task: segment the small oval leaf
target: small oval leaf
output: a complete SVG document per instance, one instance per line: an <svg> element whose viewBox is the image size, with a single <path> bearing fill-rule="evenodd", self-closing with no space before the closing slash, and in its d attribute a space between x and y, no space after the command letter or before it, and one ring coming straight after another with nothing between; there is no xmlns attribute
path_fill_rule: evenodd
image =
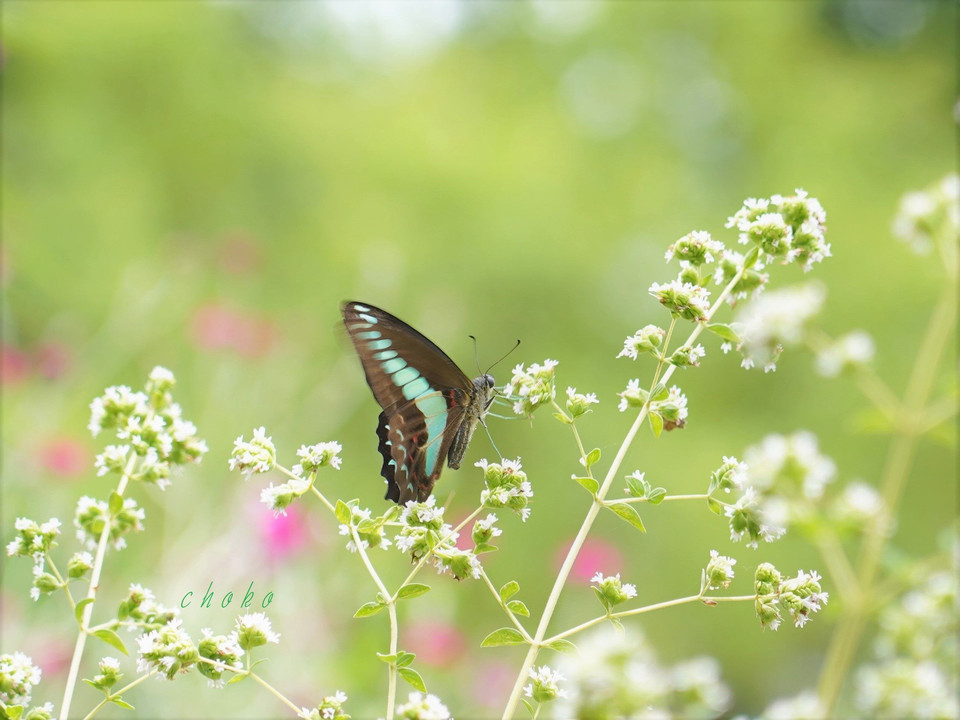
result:
<svg viewBox="0 0 960 720"><path fill-rule="evenodd" d="M505 627L497 630L489 634L481 643L481 647L492 647L499 646L524 644L523 636L515 629Z"/></svg>
<svg viewBox="0 0 960 720"><path fill-rule="evenodd" d="M400 651L397 658L396 663L398 667L406 667L412 663L416 656L414 653L404 651Z"/></svg>
<svg viewBox="0 0 960 720"><path fill-rule="evenodd" d="M335 516L342 524L350 526L351 522L351 518L352 514L350 509L342 500L338 500L335 507Z"/></svg>
<svg viewBox="0 0 960 720"><path fill-rule="evenodd" d="M655 438L659 438L662 432L664 425L663 418L657 413L651 411L648 415L648 419Z"/></svg>
<svg viewBox="0 0 960 720"><path fill-rule="evenodd" d="M375 615L383 610L386 605L381 602L372 601L364 604L355 612L354 617L359 618L367 617Z"/></svg>
<svg viewBox="0 0 960 720"><path fill-rule="evenodd" d="M560 639L546 645L547 648L564 653L573 653L577 652L577 648L575 644L565 639Z"/></svg>
<svg viewBox="0 0 960 720"><path fill-rule="evenodd" d="M717 335L723 339L735 343L739 343L740 339L736 332L727 324L719 323L706 324L707 330Z"/></svg>
<svg viewBox="0 0 960 720"><path fill-rule="evenodd" d="M110 514L115 515L121 511L123 507L123 497L114 491L110 494L108 506Z"/></svg>
<svg viewBox="0 0 960 720"><path fill-rule="evenodd" d="M97 637L106 642L127 655L129 654L121 638L114 631L107 629L100 629L93 633Z"/></svg>
<svg viewBox="0 0 960 720"><path fill-rule="evenodd" d="M82 617L84 609L86 606L94 602L95 598L88 597L81 600L76 604L75 609L75 616L78 622L82 624Z"/></svg>
<svg viewBox="0 0 960 720"><path fill-rule="evenodd" d="M530 617L529 610L523 601L515 600L507 604L508 609L516 615L520 615L526 617Z"/></svg>
<svg viewBox="0 0 960 720"><path fill-rule="evenodd" d="M581 477L573 476L573 479L577 482L593 495L595 495L599 489L599 484L596 479L589 477Z"/></svg>
<svg viewBox="0 0 960 720"><path fill-rule="evenodd" d="M234 675L231 679L226 682L226 685L230 685L238 683L248 678L250 674L246 673L239 673Z"/></svg>
<svg viewBox="0 0 960 720"><path fill-rule="evenodd" d="M413 687L423 693L427 692L425 685L422 678L418 672L408 667L398 668L398 672L405 681Z"/></svg>
<svg viewBox="0 0 960 720"><path fill-rule="evenodd" d="M519 591L519 584L515 581L510 581L501 587L499 593L501 600L505 602Z"/></svg>
<svg viewBox="0 0 960 720"><path fill-rule="evenodd" d="M630 504L619 502L613 502L606 506L624 520L635 527L640 531L645 533L645 529L638 513Z"/></svg>
<svg viewBox="0 0 960 720"><path fill-rule="evenodd" d="M585 461L586 467L591 467L599 461L601 456L601 451L599 448L595 448L587 454Z"/></svg>
<svg viewBox="0 0 960 720"><path fill-rule="evenodd" d="M131 710L135 710L135 707L123 700L119 697L111 698L111 702L125 709Z"/></svg>
<svg viewBox="0 0 960 720"><path fill-rule="evenodd" d="M430 586L424 584L414 583L410 583L400 588L397 595L398 599L410 599L424 594L430 590Z"/></svg>

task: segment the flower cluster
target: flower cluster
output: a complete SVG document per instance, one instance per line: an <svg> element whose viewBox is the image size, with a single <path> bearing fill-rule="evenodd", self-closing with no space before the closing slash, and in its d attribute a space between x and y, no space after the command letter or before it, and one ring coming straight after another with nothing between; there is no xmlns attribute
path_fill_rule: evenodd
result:
<svg viewBox="0 0 960 720"><path fill-rule="evenodd" d="M721 255L726 248L721 241L712 239L711 235L705 231L693 231L670 245L665 254L665 258L669 263L675 256L682 264L688 264L695 267L714 262L714 254Z"/></svg>
<svg viewBox="0 0 960 720"><path fill-rule="evenodd" d="M300 476L301 465L294 466L292 471L296 477L292 477L286 482L276 486L271 482L268 487L263 489L260 496L261 502L274 511L275 516L286 515L286 508L309 491L312 485L312 480Z"/></svg>
<svg viewBox="0 0 960 720"><path fill-rule="evenodd" d="M768 435L757 445L746 448L744 459L750 470L750 484L759 491L768 492L772 490L790 497L801 496L812 501L819 500L823 496L826 486L833 481L836 473L836 466L834 461L820 452L817 437L812 432L800 430L788 436L777 434Z"/></svg>
<svg viewBox="0 0 960 720"><path fill-rule="evenodd" d="M707 320L707 314L710 307L709 292L705 287L680 279L663 284L654 282L649 289L649 294L659 301L674 317L696 322L703 322Z"/></svg>
<svg viewBox="0 0 960 720"><path fill-rule="evenodd" d="M624 339L623 348L616 357L625 357L636 360L641 354L648 353L656 355L666 336L666 330L655 325L649 324L640 329L635 334Z"/></svg>
<svg viewBox="0 0 960 720"><path fill-rule="evenodd" d="M606 577L598 571L591 579L593 589L597 597L608 613L616 606L636 597L637 593L636 586L628 583L621 583L620 574Z"/></svg>
<svg viewBox="0 0 960 720"><path fill-rule="evenodd" d="M297 454L300 459L299 466L306 473L316 472L321 467L330 466L339 471L342 461L339 455L342 449L341 443L334 441L315 444L310 446L303 445L298 449Z"/></svg>
<svg viewBox="0 0 960 720"><path fill-rule="evenodd" d="M28 518L20 517L15 520L16 536L6 546L7 556L29 557L34 561L33 572L34 579L30 593L35 601L39 599L41 593L48 594L61 587L59 581L52 575L44 571L47 556L51 549L58 544L56 540L60 533L61 522L56 518L52 518L46 522L40 524Z"/></svg>
<svg viewBox="0 0 960 720"><path fill-rule="evenodd" d="M132 532L142 531L145 512L133 498L123 498L118 507L111 509L106 501L97 500L88 496L82 496L78 501L73 523L77 530L77 538L90 550L96 549L105 527L109 524L108 540L116 550L126 548L126 540L124 536Z"/></svg>
<svg viewBox="0 0 960 720"><path fill-rule="evenodd" d="M773 510L770 503L763 501L754 487L747 487L736 503L723 506L723 514L729 519L730 535L732 541L737 542L747 537L746 547L757 549L760 541L770 543L782 537L786 530L780 517Z"/></svg>
<svg viewBox="0 0 960 720"><path fill-rule="evenodd" d="M130 584L128 595L121 603L118 612L118 621L134 621L127 626L131 632L137 627L149 629L158 629L176 619L178 615L178 610L174 608L168 608L157 602L152 591L137 584Z"/></svg>
<svg viewBox="0 0 960 720"><path fill-rule="evenodd" d="M741 366L746 370L758 366L769 372L775 371L777 362L785 347L798 344L803 340L806 324L819 313L825 298L824 290L818 284L808 283L765 293L739 309L732 325L739 338L735 348L742 356ZM734 348L734 343L728 342L721 346L725 353Z"/></svg>
<svg viewBox="0 0 960 720"><path fill-rule="evenodd" d="M595 393L577 393L576 388L571 387L567 387L566 393L567 397L566 406L572 417L577 418L591 411L589 406L593 404L597 404L599 401Z"/></svg>
<svg viewBox="0 0 960 720"><path fill-rule="evenodd" d="M558 684L566 678L559 672L545 665L538 668L532 666L529 670L530 683L524 687L524 694L535 702L540 703L551 701L560 698L566 697L566 691L560 688Z"/></svg>
<svg viewBox="0 0 960 720"><path fill-rule="evenodd" d="M143 634L137 638L139 654L137 667L138 672L145 673L155 670L160 672L168 679L172 680L178 673L185 672L198 660L199 654L188 634L182 628L182 621L175 618L162 627Z"/></svg>
<svg viewBox="0 0 960 720"><path fill-rule="evenodd" d="M871 525L876 524L878 518L887 516L888 512L883 499L879 492L871 485L860 480L853 480L845 485L842 492L832 500L828 513L834 525L838 530L861 531Z"/></svg>
<svg viewBox="0 0 960 720"><path fill-rule="evenodd" d="M505 395L514 400L513 409L516 414L531 417L533 412L542 405L549 403L555 398L556 391L555 384L555 368L558 364L556 360L546 359L542 365L536 363L530 364L525 370L523 364L519 364L514 368L511 380L504 388Z"/></svg>
<svg viewBox="0 0 960 720"><path fill-rule="evenodd" d="M31 658L20 652L0 655L0 701L7 705L25 705L29 703L33 689L40 681L41 677L41 669L34 665Z"/></svg>
<svg viewBox="0 0 960 720"><path fill-rule="evenodd" d="M223 687L224 683L222 679L223 674L229 669L236 671L242 670L243 666L240 658L244 655L244 651L240 646L237 632L233 631L228 635L214 635L208 627L201 630L203 637L197 647L200 658L210 662L198 661L198 671L208 679L208 684L212 687Z"/></svg>
<svg viewBox="0 0 960 720"><path fill-rule="evenodd" d="M929 252L932 246L940 242L956 243L960 230L960 177L955 173L951 173L924 191L916 191L908 193L901 198L899 208L892 227L893 233L897 238L910 245L915 252L922 254Z"/></svg>
<svg viewBox="0 0 960 720"><path fill-rule="evenodd" d="M801 570L796 577L784 579L779 571L770 563L761 563L755 572L756 611L762 626L777 630L782 620L781 608L786 608L794 622L796 627L801 628L811 619L811 615L819 611L828 601L828 593L822 591L819 574L815 571L808 573Z"/></svg>
<svg viewBox="0 0 960 720"><path fill-rule="evenodd" d="M830 255L830 245L825 241L826 213L817 199L809 197L804 190L798 188L793 196L774 195L768 199L749 198L744 203L743 207L728 219L726 226L736 228L739 232L739 240L741 244L757 248L765 261L779 260L785 263L798 262L806 272Z"/></svg>
<svg viewBox="0 0 960 720"><path fill-rule="evenodd" d="M581 717L708 718L721 716L731 701L731 692L721 680L718 661L708 657L695 657L670 667L661 665L638 629L634 628L627 634L608 628L586 634L578 643L579 654L565 656L560 668L569 679L567 683L568 699L558 701L555 716L566 718Z"/></svg>
<svg viewBox="0 0 960 720"><path fill-rule="evenodd" d="M351 716L344 712L342 705L349 699L344 692L338 690L333 695L323 697L320 703L313 709L302 707L297 715L304 720L350 720Z"/></svg>
<svg viewBox="0 0 960 720"><path fill-rule="evenodd" d="M450 712L436 695L417 692L411 692L406 703L399 705L396 709L396 716L402 720L452 720Z"/></svg>
<svg viewBox="0 0 960 720"><path fill-rule="evenodd" d="M508 508L520 514L522 520L526 521L530 514L529 501L533 496L532 487L522 466L519 458L512 460L502 459L500 463L489 463L485 458L474 464L483 471L485 487L481 494L480 501L483 506L491 508Z"/></svg>
<svg viewBox="0 0 960 720"><path fill-rule="evenodd" d="M723 464L711 474L708 491L710 495L719 490L727 494L735 490L743 490L747 481L748 465L733 456L723 456Z"/></svg>
<svg viewBox="0 0 960 720"><path fill-rule="evenodd" d="M181 407L173 401L170 391L176 381L170 370L157 366L150 374L143 392L134 392L127 386L110 387L90 404L91 417L88 427L94 436L106 429L114 429L122 444L108 445L96 459L95 466L100 477L109 473L125 474L132 479L152 483L164 490L169 484L173 467L193 462L200 462L208 450L205 441L197 437L197 427L191 422L183 419Z"/></svg>
<svg viewBox="0 0 960 720"><path fill-rule="evenodd" d="M270 643L279 643L280 635L272 631L271 620L263 613L249 613L237 618L236 625L237 642L242 649L247 650Z"/></svg>
<svg viewBox="0 0 960 720"><path fill-rule="evenodd" d="M871 364L875 353L875 345L871 336L864 331L859 330L850 332L835 340L825 347L818 349L816 360L816 368L819 374L826 377L835 377L844 372L855 370Z"/></svg>
<svg viewBox="0 0 960 720"><path fill-rule="evenodd" d="M395 539L396 547L403 552L410 552L414 560L424 557L427 553L432 553L433 562L438 572L448 571L458 580L468 577L479 578L481 574L481 566L474 551L459 549L456 544L459 534L448 524L444 522L444 508L436 506L436 498L431 496L424 502L407 501L399 519L403 527ZM481 535L488 534L493 537L493 523L497 518L491 515L493 522L481 521L488 526L486 531L479 531ZM477 537L478 531L475 525L474 534Z"/></svg>
<svg viewBox="0 0 960 720"><path fill-rule="evenodd" d="M338 519L342 522L339 526L339 534L350 538L345 546L351 552L357 552L358 548L354 538L355 532L362 548L379 547L385 550L389 548L391 543L385 532L385 524L395 517L397 511L395 507L390 509L383 515L374 518L370 509L360 508L357 500L352 500L347 503L338 500L336 512Z"/></svg>
<svg viewBox="0 0 960 720"><path fill-rule="evenodd" d="M99 661L98 666L99 672L89 683L98 689L107 691L117 683L124 675L120 670L119 661L115 658L111 657L104 657Z"/></svg>
<svg viewBox="0 0 960 720"><path fill-rule="evenodd" d="M710 550L710 559L704 571L704 584L706 589L715 590L729 587L730 582L734 579L735 574L733 568L736 563L735 559L725 556L720 555L717 550Z"/></svg>
<svg viewBox="0 0 960 720"><path fill-rule="evenodd" d="M482 519L479 519L474 523L472 531L472 538L477 550L491 548L490 543L492 539L501 535L503 531L495 525L499 521L495 514L491 513Z"/></svg>
<svg viewBox="0 0 960 720"><path fill-rule="evenodd" d="M261 426L253 431L253 438L249 441L244 441L243 436L238 437L235 441L229 464L230 470L240 470L248 480L253 474L264 473L270 471L276 463L276 450L271 437L266 437L265 428Z"/></svg>

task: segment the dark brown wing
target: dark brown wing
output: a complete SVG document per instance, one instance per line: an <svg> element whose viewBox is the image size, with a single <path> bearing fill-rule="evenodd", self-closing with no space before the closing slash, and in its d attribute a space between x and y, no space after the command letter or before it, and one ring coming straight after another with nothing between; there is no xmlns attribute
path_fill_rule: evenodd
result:
<svg viewBox="0 0 960 720"><path fill-rule="evenodd" d="M426 337L396 317L378 308L363 303L347 302L342 309L345 326L361 360L368 384L382 409L377 430L383 463L381 473L389 484L386 497L400 503L413 499L421 501L428 497L441 471L452 441L464 418L464 408L470 401L473 384L444 352Z"/></svg>

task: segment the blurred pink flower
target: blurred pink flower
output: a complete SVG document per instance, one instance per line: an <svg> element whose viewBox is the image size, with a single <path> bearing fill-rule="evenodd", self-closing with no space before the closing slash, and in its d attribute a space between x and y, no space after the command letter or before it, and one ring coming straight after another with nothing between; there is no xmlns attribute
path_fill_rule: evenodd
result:
<svg viewBox="0 0 960 720"><path fill-rule="evenodd" d="M512 665L503 661L487 661L478 665L472 674L474 678L473 695L475 702L480 706L488 708L501 708L508 697L516 678L516 668Z"/></svg>
<svg viewBox="0 0 960 720"><path fill-rule="evenodd" d="M83 443L73 438L67 437L48 439L39 449L38 454L41 465L45 470L58 475L73 476L81 474L93 468L89 451Z"/></svg>
<svg viewBox="0 0 960 720"><path fill-rule="evenodd" d="M32 649L32 658L36 665L40 667L45 683L57 677L66 675L72 657L73 647L71 643L62 639L51 637L41 640L39 646Z"/></svg>
<svg viewBox="0 0 960 720"><path fill-rule="evenodd" d="M10 385L18 383L26 379L30 371L30 364L28 356L19 349L3 344L0 348L0 382L4 385Z"/></svg>
<svg viewBox="0 0 960 720"><path fill-rule="evenodd" d="M448 664L461 656L466 648L466 641L464 635L456 626L441 620L421 620L408 623L402 631L402 635L406 648L417 655L417 661L438 666Z"/></svg>
<svg viewBox="0 0 960 720"><path fill-rule="evenodd" d="M66 372L71 364L71 353L66 345L56 342L47 342L40 346L35 355L36 370L44 377L50 379L54 379Z"/></svg>
<svg viewBox="0 0 960 720"><path fill-rule="evenodd" d="M259 531L267 553L271 561L282 561L308 544L309 536L308 526L300 509L294 504L285 509L287 514L274 517L272 512L266 511L258 513Z"/></svg>
<svg viewBox="0 0 960 720"><path fill-rule="evenodd" d="M266 321L224 306L211 304L196 309L191 322L191 338L198 347L209 350L228 348L247 356L257 356L267 353L274 340L275 332L272 326Z"/></svg>
<svg viewBox="0 0 960 720"><path fill-rule="evenodd" d="M571 578L578 581L589 583L591 578L598 572L603 572L609 574L622 571L623 558L619 549L608 541L592 538L587 538L580 550L571 571ZM572 544L572 540L558 550L555 556L555 568L560 569Z"/></svg>

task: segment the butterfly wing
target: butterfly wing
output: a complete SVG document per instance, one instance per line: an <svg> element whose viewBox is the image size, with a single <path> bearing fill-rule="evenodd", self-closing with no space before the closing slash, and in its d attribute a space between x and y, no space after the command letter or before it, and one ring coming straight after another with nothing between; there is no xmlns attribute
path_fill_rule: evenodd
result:
<svg viewBox="0 0 960 720"><path fill-rule="evenodd" d="M378 424L379 450L383 458L382 474L388 485L386 497L401 504L411 500L423 501L430 495L470 401L473 384L444 352L426 337L396 317L376 307L355 302L346 302L342 309L346 329L360 357L368 384L382 409Z"/></svg>

